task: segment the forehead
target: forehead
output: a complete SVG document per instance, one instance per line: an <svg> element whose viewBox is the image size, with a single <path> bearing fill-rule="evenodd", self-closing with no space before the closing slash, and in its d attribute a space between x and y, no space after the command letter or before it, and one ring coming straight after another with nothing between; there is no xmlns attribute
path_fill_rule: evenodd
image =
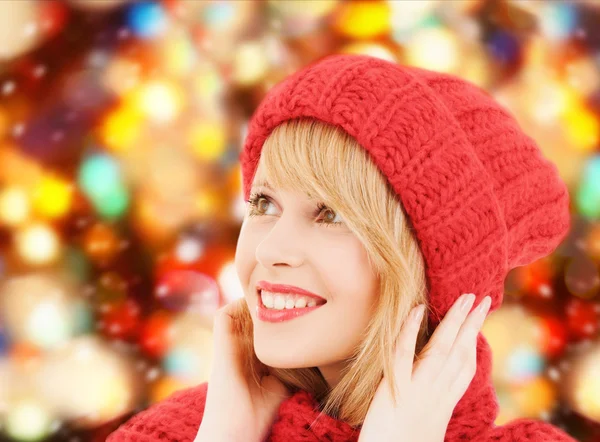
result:
<svg viewBox="0 0 600 442"><path fill-rule="evenodd" d="M274 190L274 187L264 178L258 178L253 182L252 186L255 187L265 187Z"/></svg>
<svg viewBox="0 0 600 442"><path fill-rule="evenodd" d="M319 198L310 191L305 188L303 193L301 189L295 188L283 188L281 189L272 184L265 178L259 177L252 183L252 188L261 187L267 188L275 192L279 189L284 191L287 190L293 193L297 193L304 194L308 200L316 200Z"/></svg>

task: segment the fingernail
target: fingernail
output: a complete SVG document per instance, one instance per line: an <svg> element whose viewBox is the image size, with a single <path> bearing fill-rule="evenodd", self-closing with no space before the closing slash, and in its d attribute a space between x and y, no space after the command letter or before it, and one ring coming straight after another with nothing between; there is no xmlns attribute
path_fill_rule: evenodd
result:
<svg viewBox="0 0 600 442"><path fill-rule="evenodd" d="M460 306L462 311L465 311L470 309L475 299L475 295L471 293L467 294L462 296L464 297L461 300Z"/></svg>
<svg viewBox="0 0 600 442"><path fill-rule="evenodd" d="M413 317L415 322L418 324L420 324L422 320L424 312L424 305L422 304L417 307Z"/></svg>
<svg viewBox="0 0 600 442"><path fill-rule="evenodd" d="M482 313L486 312L489 308L491 304L491 298L490 296L486 296L477 308L477 313Z"/></svg>

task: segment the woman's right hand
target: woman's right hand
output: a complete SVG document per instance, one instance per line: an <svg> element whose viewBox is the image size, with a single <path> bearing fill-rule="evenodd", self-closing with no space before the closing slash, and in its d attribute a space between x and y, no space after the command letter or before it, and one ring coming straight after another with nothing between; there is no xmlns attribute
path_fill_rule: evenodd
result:
<svg viewBox="0 0 600 442"><path fill-rule="evenodd" d="M265 439L276 417L280 403L291 395L288 389L276 378L263 371L259 387L251 374L252 369L262 372L259 367L252 367L250 371L242 359L242 348L240 330L234 320L236 311L246 307L246 300L242 298L226 305L217 311L214 322L213 337L215 355L209 382L203 418L194 442L216 442L223 441L234 442L238 441L261 442Z"/></svg>

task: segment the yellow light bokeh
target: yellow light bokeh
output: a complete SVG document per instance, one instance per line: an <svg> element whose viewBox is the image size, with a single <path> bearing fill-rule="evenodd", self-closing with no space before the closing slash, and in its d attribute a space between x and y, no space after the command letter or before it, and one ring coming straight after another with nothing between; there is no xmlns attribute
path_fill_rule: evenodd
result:
<svg viewBox="0 0 600 442"><path fill-rule="evenodd" d="M406 61L411 65L440 72L452 72L457 69L459 61L459 43L456 36L448 30L437 27L428 27L420 30L414 34L407 46L406 57Z"/></svg>
<svg viewBox="0 0 600 442"><path fill-rule="evenodd" d="M116 152L125 150L133 146L140 136L141 128L143 121L143 116L135 109L131 106L125 104L117 110L109 114L104 122L102 129L102 137L107 146Z"/></svg>
<svg viewBox="0 0 600 442"><path fill-rule="evenodd" d="M557 398L556 390L552 382L548 379L544 377L538 377L525 384L513 387L512 392L513 397L518 405L523 417L536 418L541 418L546 414L550 412L554 406Z"/></svg>
<svg viewBox="0 0 600 442"><path fill-rule="evenodd" d="M135 96L135 106L149 118L155 122L160 123L167 123L172 121L179 115L184 103L184 99L182 91L173 83L162 80L154 80L141 87Z"/></svg>
<svg viewBox="0 0 600 442"><path fill-rule="evenodd" d="M219 122L213 121L202 121L191 128L189 135L189 142L193 152L201 161L211 162L219 159L225 151L227 138L226 129Z"/></svg>
<svg viewBox="0 0 600 442"><path fill-rule="evenodd" d="M235 51L234 62L232 77L237 84L245 86L250 86L258 82L266 76L269 66L265 46L259 41L249 41L240 44Z"/></svg>
<svg viewBox="0 0 600 442"><path fill-rule="evenodd" d="M16 233L15 240L16 250L23 260L31 264L47 264L52 262L58 257L61 247L59 239L55 231L49 226L43 223L36 222L25 226Z"/></svg>
<svg viewBox="0 0 600 442"><path fill-rule="evenodd" d="M389 3L378 1L356 1L344 3L334 23L334 28L341 34L348 37L358 39L366 39L375 38L389 33L391 29L391 9Z"/></svg>
<svg viewBox="0 0 600 442"><path fill-rule="evenodd" d="M16 226L27 221L30 215L30 202L25 189L14 186L12 187L6 187L0 191L0 222L8 226Z"/></svg>
<svg viewBox="0 0 600 442"><path fill-rule="evenodd" d="M600 130L600 124L593 112L581 103L577 103L565 110L561 118L565 125L566 134L571 141L574 148L584 151L592 151L598 145Z"/></svg>
<svg viewBox="0 0 600 442"><path fill-rule="evenodd" d="M55 176L45 174L34 189L32 199L35 212L44 217L52 219L58 218L64 216L70 209L72 205L74 188L72 184L65 180Z"/></svg>

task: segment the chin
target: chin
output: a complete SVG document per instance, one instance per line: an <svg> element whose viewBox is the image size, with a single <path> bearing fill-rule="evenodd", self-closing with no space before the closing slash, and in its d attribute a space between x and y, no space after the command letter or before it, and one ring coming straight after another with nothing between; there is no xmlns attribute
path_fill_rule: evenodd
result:
<svg viewBox="0 0 600 442"><path fill-rule="evenodd" d="M298 352L293 347L289 347L284 350L276 349L266 344L266 349L255 341L255 353L260 362L270 367L275 368L284 369L305 368L314 366L306 355Z"/></svg>

